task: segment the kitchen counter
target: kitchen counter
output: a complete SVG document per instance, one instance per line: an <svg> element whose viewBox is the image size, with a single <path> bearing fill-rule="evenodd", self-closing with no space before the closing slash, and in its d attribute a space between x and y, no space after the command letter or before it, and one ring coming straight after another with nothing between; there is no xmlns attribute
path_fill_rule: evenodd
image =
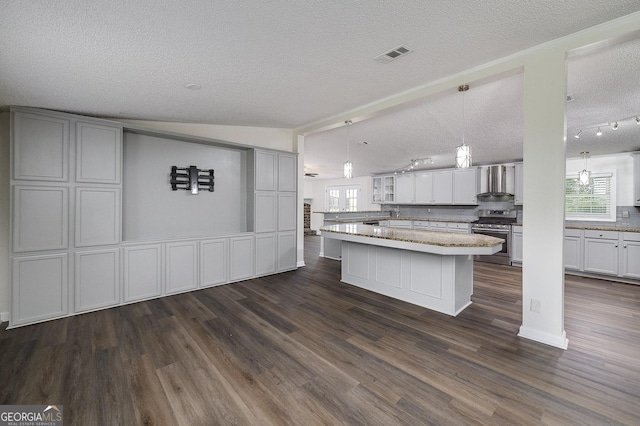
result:
<svg viewBox="0 0 640 426"><path fill-rule="evenodd" d="M565 229L591 230L606 231L629 232L636 232L640 233L640 227L635 225L627 224L592 224L570 223L565 223ZM522 226L522 223L514 223L513 226Z"/></svg>
<svg viewBox="0 0 640 426"><path fill-rule="evenodd" d="M329 218L325 217L324 222L348 223L359 222L377 220L381 221L383 220L406 221L425 221L436 222L459 223L473 223L478 219L467 219L437 218L413 217L383 217L377 216L379 217L343 218Z"/></svg>
<svg viewBox="0 0 640 426"><path fill-rule="evenodd" d="M500 250L505 240L483 235L425 231L356 224L339 224L326 226L320 229L322 236L328 239L336 240L341 243L341 280L346 283L443 313L455 316L471 304L471 296L473 292L473 254L493 254Z"/></svg>

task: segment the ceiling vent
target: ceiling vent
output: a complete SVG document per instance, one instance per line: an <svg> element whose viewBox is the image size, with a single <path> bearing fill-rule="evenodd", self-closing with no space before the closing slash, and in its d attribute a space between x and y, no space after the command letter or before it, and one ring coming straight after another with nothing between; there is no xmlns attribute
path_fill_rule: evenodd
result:
<svg viewBox="0 0 640 426"><path fill-rule="evenodd" d="M374 58L375 60L385 64L390 62L413 51L408 48L406 45L401 45L391 50L379 55Z"/></svg>

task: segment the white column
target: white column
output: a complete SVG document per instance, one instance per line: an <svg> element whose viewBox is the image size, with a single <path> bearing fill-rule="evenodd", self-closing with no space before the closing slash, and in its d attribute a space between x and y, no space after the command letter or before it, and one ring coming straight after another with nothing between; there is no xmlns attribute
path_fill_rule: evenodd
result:
<svg viewBox="0 0 640 426"><path fill-rule="evenodd" d="M293 136L294 140L293 143L294 151L298 153L297 176L297 256L297 267L301 267L305 266L304 259L304 136L294 133Z"/></svg>
<svg viewBox="0 0 640 426"><path fill-rule="evenodd" d="M566 57L564 49L550 47L529 56L525 64L524 122L524 138L523 157L524 161L523 254L523 321L518 336L566 349L568 342L564 328L564 267L563 262L564 226L564 198L566 133L565 118L566 90Z"/></svg>

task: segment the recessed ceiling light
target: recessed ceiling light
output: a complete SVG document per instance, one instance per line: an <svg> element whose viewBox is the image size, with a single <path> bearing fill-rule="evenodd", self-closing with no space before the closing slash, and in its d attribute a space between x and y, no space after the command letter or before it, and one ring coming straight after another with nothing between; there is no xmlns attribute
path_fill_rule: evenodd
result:
<svg viewBox="0 0 640 426"><path fill-rule="evenodd" d="M202 87L199 84L191 83L187 84L186 83L185 87L190 90L198 90Z"/></svg>

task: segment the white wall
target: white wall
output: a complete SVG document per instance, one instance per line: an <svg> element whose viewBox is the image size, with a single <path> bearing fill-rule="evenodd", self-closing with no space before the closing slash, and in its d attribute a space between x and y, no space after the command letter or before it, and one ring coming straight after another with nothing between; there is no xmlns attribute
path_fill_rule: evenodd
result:
<svg viewBox="0 0 640 426"><path fill-rule="evenodd" d="M247 231L246 208L247 191L246 180L246 151L124 132L123 195L123 240L130 241L221 235ZM203 190L196 195L184 190L171 191L169 175L172 166L187 167L192 165L205 169L214 169L214 192Z"/></svg>
<svg viewBox="0 0 640 426"><path fill-rule="evenodd" d="M318 230L322 225L323 215L313 212L321 212L325 211L325 190L327 186L350 185L348 186L360 185L361 189L360 200L360 206L359 211L379 211L381 205L372 203L372 185L370 176L356 177L350 179L323 179L313 180L311 185L312 189L310 198L305 191L305 199L312 198L311 211L311 229Z"/></svg>
<svg viewBox="0 0 640 426"><path fill-rule="evenodd" d="M124 123L127 123L152 129L220 140L253 146L292 152L296 152L293 142L293 131L289 129L271 128L260 127L238 126L186 123L164 122L136 120L118 120Z"/></svg>
<svg viewBox="0 0 640 426"><path fill-rule="evenodd" d="M10 188L9 181L10 160L9 113L2 113L0 116L0 317L0 321L8 321L8 313L10 309L10 289L9 266L9 197Z"/></svg>
<svg viewBox="0 0 640 426"><path fill-rule="evenodd" d="M616 170L616 206L634 206L633 169L633 157L627 153L612 155L587 157L587 167L591 172ZM566 171L567 175L574 175L577 177L578 172L584 169L585 163L583 158L571 158L566 160Z"/></svg>

